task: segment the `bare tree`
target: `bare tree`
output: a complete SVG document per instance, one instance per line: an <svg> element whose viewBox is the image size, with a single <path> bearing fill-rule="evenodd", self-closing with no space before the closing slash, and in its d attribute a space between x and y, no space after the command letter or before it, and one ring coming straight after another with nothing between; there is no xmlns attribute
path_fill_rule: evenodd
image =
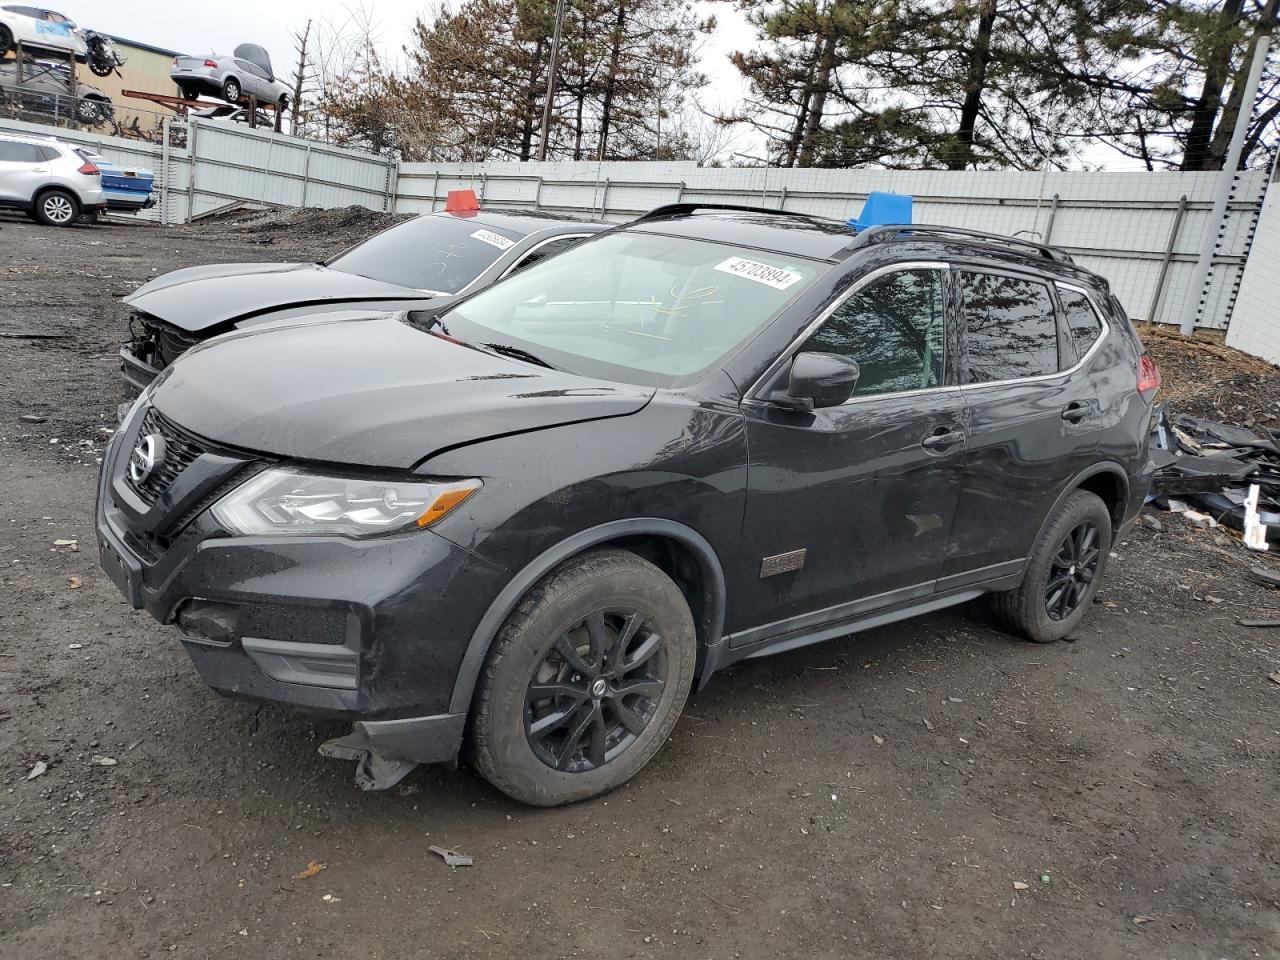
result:
<svg viewBox="0 0 1280 960"><path fill-rule="evenodd" d="M294 32L293 36L297 58L293 81L293 92L291 102L291 133L296 136L301 134L304 123L304 95L310 92L309 87L311 72L311 66L308 56L308 47L313 21L308 19L303 30L299 32Z"/></svg>

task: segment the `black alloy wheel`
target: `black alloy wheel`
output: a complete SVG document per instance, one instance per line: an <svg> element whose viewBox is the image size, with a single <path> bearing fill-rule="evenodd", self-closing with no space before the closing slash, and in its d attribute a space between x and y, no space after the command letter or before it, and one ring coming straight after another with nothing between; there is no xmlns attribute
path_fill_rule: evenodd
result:
<svg viewBox="0 0 1280 960"><path fill-rule="evenodd" d="M553 769L566 772L584 772L600 768L630 748L654 716L664 688L666 641L637 610L613 608L590 613L563 632L536 667L527 689L525 712L525 733L532 751L542 762Z"/></svg>
<svg viewBox="0 0 1280 960"><path fill-rule="evenodd" d="M1080 605L1097 574L1101 557L1098 528L1091 522L1087 521L1076 525L1061 542L1050 563L1050 571L1045 590L1045 607L1049 618L1059 621L1069 618Z"/></svg>

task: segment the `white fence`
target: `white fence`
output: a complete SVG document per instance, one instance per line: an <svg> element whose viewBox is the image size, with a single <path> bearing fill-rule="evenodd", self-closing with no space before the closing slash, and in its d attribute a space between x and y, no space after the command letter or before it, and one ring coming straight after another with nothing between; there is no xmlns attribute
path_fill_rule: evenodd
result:
<svg viewBox="0 0 1280 960"><path fill-rule="evenodd" d="M1280 366L1280 186L1273 186L1264 203L1247 266L1244 271L1238 297L1227 336L1227 344Z"/></svg>
<svg viewBox="0 0 1280 960"><path fill-rule="evenodd" d="M122 168L146 167L154 172L156 206L137 214L138 218L166 223L183 223L233 202L244 201L276 206L309 206L332 207L360 205L377 210L390 210L393 202L397 166L392 158L317 143L231 123L195 119L166 121L161 144L7 119L0 119L0 131L51 137L93 149Z"/></svg>
<svg viewBox="0 0 1280 960"><path fill-rule="evenodd" d="M665 203L702 201L759 205L844 219L856 215L870 190L886 190L915 196L914 221L1029 236L1067 249L1080 264L1105 276L1134 318L1178 323L1188 303L1199 301L1200 290L1192 290L1194 264L1207 234L1216 228L1210 222L1216 173L966 172L735 168L700 168L690 163L493 162L482 164L401 164L394 208L399 213L440 209L449 189L473 187L489 206L545 211L620 221ZM1239 176L1210 285L1202 325L1221 328L1227 324L1267 179L1261 171L1252 171Z"/></svg>

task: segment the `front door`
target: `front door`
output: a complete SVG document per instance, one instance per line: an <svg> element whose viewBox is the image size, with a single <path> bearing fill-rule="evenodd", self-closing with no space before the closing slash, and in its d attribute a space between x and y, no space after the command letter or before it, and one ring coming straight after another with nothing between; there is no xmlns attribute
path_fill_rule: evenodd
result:
<svg viewBox="0 0 1280 960"><path fill-rule="evenodd" d="M728 614L735 645L755 642L801 626L928 595L944 563L966 446L965 404L955 380L948 345L946 265L933 263L900 265L870 274L854 288L796 350L842 354L860 363L860 375L853 395L845 404L804 413L754 400L743 404L748 430L748 491L739 577L756 588L744 590Z"/></svg>

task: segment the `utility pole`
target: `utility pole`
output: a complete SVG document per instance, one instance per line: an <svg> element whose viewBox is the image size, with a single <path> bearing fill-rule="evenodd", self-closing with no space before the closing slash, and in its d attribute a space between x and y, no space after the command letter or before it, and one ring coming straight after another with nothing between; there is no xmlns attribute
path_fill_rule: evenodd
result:
<svg viewBox="0 0 1280 960"><path fill-rule="evenodd" d="M1199 299L1188 300L1180 326L1180 332L1184 335L1192 334L1208 300L1208 287L1211 274L1213 257L1217 250L1247 133L1254 116L1256 96L1272 39L1271 34L1258 35L1228 151L1221 171L1206 236L1189 289L1193 298L1198 295Z"/></svg>
<svg viewBox="0 0 1280 960"><path fill-rule="evenodd" d="M547 155L558 62L559 51L566 0L557 0L556 6L552 44L550 49L547 84L542 122L541 137L537 157L538 161L546 161Z"/></svg>

